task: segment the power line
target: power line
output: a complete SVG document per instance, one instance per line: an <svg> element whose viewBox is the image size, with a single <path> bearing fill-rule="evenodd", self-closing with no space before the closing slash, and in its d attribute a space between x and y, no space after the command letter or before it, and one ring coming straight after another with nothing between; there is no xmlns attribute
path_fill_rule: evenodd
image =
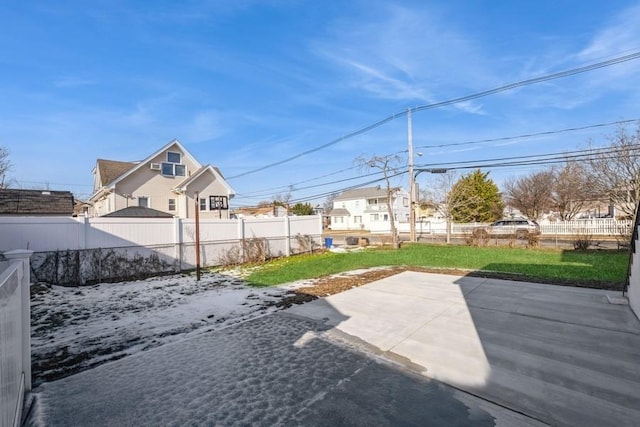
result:
<svg viewBox="0 0 640 427"><path fill-rule="evenodd" d="M454 143L450 143L435 145L428 145L418 146L414 148L439 148L457 146L476 144L483 143L505 141L518 139L552 135L569 132L589 129L614 125L623 124L640 121L640 119L631 119L627 120L622 120L579 127L567 128L559 130L547 131L536 133L525 134L514 136L480 140ZM402 151L406 152L407 150Z"/></svg>
<svg viewBox="0 0 640 427"><path fill-rule="evenodd" d="M289 162L304 156L324 149L343 141L368 132L389 122L397 118L406 116L409 110L414 112L443 107L484 97L517 88L561 78L567 77L626 62L640 58L640 52L634 52L634 53L588 65L546 75L516 82L488 90L465 96L445 101L414 107L389 116L370 125L318 146L273 163L226 178L233 179L252 174Z"/></svg>
<svg viewBox="0 0 640 427"><path fill-rule="evenodd" d="M619 153L629 151L633 154L640 155L640 144L627 147L623 147L615 148L607 147L596 149L589 149L566 152L560 152L538 155L508 157L500 158L469 161L415 165L416 169L444 169L448 170L471 169L476 169L518 166L539 165L563 163L570 161L589 161L595 156L603 156L604 159L615 159Z"/></svg>
<svg viewBox="0 0 640 427"><path fill-rule="evenodd" d="M450 100L432 104L415 107L411 111L422 111L424 110L438 108L472 100L529 85L571 76L622 63L640 58L640 52L633 52L635 53L588 65L543 76L524 80L474 94Z"/></svg>
<svg viewBox="0 0 640 427"><path fill-rule="evenodd" d="M632 154L640 156L640 144L629 147L607 147L592 149L588 149L565 152L559 152L537 155L507 157L472 161L459 162L439 163L416 165L416 169L424 168L435 169L457 170L480 169L525 166L536 166L558 164L564 163L568 161L588 161L595 156L604 156L604 159L611 159L616 158L619 153L630 150ZM290 200L293 202L300 202L312 200L342 191L360 187L385 180L381 178L379 179L329 192L302 197ZM403 169L392 176L393 178L407 173L407 169Z"/></svg>
<svg viewBox="0 0 640 427"><path fill-rule="evenodd" d="M462 142L433 145L422 145L415 148L439 148L492 142L512 140L541 136L551 135L570 132L635 122L639 121L640 119L629 119L610 122L554 130L503 137ZM277 190L285 190L293 188L296 191L330 185L350 180L354 180L363 177L359 176L303 187L299 187L300 184L310 182L340 173L348 171L360 167L356 165L348 168L345 168L316 177L290 184L256 191L249 193L240 193L235 196L246 199L257 199L273 195L268 191ZM391 154L389 156L407 153L406 149ZM436 165L443 166L448 164L442 163Z"/></svg>

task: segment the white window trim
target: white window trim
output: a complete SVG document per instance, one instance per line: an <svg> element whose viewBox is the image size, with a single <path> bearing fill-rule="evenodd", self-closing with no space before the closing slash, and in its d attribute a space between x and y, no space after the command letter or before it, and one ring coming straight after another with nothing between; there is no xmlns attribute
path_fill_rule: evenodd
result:
<svg viewBox="0 0 640 427"><path fill-rule="evenodd" d="M168 198L167 207L167 208L169 212L173 212L177 211L177 199L175 198ZM171 209L171 201L173 201L173 209Z"/></svg>
<svg viewBox="0 0 640 427"><path fill-rule="evenodd" d="M187 168L186 165L180 163L162 162L161 165L161 173L163 176L172 177L184 177L188 176ZM184 168L184 174L182 175L177 175L176 172L176 166L183 166ZM172 173L167 175L164 171L164 166L169 164L172 168Z"/></svg>
<svg viewBox="0 0 640 427"><path fill-rule="evenodd" d="M182 161L183 154L179 152L169 151L167 151L166 156L166 163L181 164L183 164ZM176 154L180 156L180 161L176 163L177 162L170 162L169 160L169 156L170 152L172 154Z"/></svg>

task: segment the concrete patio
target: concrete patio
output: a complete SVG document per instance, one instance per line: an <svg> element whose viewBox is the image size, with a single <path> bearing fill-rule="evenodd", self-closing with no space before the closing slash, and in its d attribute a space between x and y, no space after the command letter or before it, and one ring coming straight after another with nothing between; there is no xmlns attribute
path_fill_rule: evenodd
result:
<svg viewBox="0 0 640 427"><path fill-rule="evenodd" d="M409 425L593 425L640 425L640 323L627 306L611 304L607 296L620 296L615 292L466 277L407 272L358 288L224 329L165 345L40 387L36 392L37 401L28 423L32 425Z"/></svg>
<svg viewBox="0 0 640 427"><path fill-rule="evenodd" d="M596 426L611 425L640 425L640 323L628 306L609 303L611 298L619 299L620 293L606 291L489 279L406 272L371 284L291 309L292 313L322 321L369 349L373 348L387 358L404 361L406 366L424 375L552 425Z"/></svg>

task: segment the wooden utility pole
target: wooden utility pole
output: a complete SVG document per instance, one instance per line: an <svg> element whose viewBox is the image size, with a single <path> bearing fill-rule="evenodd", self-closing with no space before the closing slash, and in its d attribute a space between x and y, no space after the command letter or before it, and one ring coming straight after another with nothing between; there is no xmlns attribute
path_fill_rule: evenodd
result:
<svg viewBox="0 0 640 427"><path fill-rule="evenodd" d="M412 118L412 110L408 108L408 112L407 116L408 120L407 126L408 130L408 161L409 183L409 196L410 218L409 217L410 225L410 242L416 242L416 238L415 221L416 221L415 212L416 197L415 190L414 163L413 141Z"/></svg>

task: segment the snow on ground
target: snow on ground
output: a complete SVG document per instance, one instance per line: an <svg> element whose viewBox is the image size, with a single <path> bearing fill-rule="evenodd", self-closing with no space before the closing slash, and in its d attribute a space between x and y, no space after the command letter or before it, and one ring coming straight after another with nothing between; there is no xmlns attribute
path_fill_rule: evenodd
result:
<svg viewBox="0 0 640 427"><path fill-rule="evenodd" d="M270 288L253 288L244 283L238 270L223 273L204 272L198 282L193 274L181 274L120 283L103 283L91 286L67 287L36 284L32 286L32 359L35 385L90 368L109 360L114 360L202 332L214 330L279 310L284 299L305 282Z"/></svg>

